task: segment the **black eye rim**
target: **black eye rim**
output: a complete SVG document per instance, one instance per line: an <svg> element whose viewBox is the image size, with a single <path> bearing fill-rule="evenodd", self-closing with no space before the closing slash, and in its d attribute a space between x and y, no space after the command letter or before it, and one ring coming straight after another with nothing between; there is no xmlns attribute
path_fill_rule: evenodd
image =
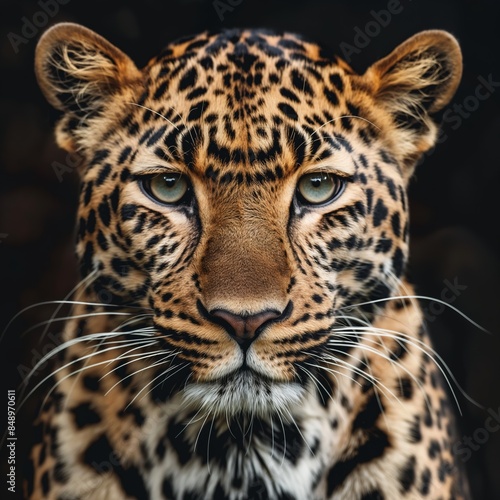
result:
<svg viewBox="0 0 500 500"><path fill-rule="evenodd" d="M296 203L300 206L311 208L321 208L326 206L332 203L338 199L344 192L347 184L348 179L340 175L336 175L335 173L317 171L319 172L310 172L301 176L298 180L296 186L295 191L295 195ZM329 176L333 178L338 185L330 197L326 200L320 203L314 203L307 200L302 194L299 189L300 181L306 176L312 175L315 174L321 174Z"/></svg>
<svg viewBox="0 0 500 500"><path fill-rule="evenodd" d="M142 175L138 180L139 185L143 193L156 204L167 207L179 207L192 206L194 197L192 185L188 176L182 173L176 172L161 172L144 175ZM155 196L151 188L151 183L154 178L161 175L177 175L180 177L184 177L188 186L186 192L178 201L170 203L162 200Z"/></svg>

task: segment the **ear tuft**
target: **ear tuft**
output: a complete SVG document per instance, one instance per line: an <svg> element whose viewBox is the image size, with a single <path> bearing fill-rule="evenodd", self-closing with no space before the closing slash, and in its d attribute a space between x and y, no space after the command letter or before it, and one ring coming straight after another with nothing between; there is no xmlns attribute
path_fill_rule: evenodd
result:
<svg viewBox="0 0 500 500"><path fill-rule="evenodd" d="M60 23L46 31L37 45L35 59L35 70L39 84L48 101L56 108L73 114L80 118L91 115L99 111L100 105L106 97L116 92L118 88L138 78L140 74L133 62L122 52L102 37L82 26L71 23Z"/></svg>

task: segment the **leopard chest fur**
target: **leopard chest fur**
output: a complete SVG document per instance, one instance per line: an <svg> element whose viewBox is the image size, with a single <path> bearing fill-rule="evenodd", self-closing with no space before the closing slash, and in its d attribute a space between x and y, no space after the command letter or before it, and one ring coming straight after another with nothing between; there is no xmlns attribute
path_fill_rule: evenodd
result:
<svg viewBox="0 0 500 500"><path fill-rule="evenodd" d="M225 498L234 500L274 498L279 499L325 498L325 477L328 464L332 462L332 451L339 440L338 420L328 415L328 411L312 396L303 402L308 405L302 416L282 414L271 417L261 417L249 415L230 418L220 417L214 419L198 411L184 413L176 408L170 420L167 415L160 417L154 431L149 434L145 445L150 466L147 483L153 498Z"/></svg>

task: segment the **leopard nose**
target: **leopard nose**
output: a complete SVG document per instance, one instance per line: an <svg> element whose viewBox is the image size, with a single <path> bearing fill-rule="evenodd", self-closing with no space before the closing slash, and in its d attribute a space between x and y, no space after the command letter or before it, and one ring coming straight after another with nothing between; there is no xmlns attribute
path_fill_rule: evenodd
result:
<svg viewBox="0 0 500 500"><path fill-rule="evenodd" d="M209 312L213 317L223 321L222 322L231 337L238 342L241 346L250 344L262 331L264 325L269 323L274 320L278 319L283 314L278 311L271 309L267 310L251 315L241 315L222 309L216 309Z"/></svg>

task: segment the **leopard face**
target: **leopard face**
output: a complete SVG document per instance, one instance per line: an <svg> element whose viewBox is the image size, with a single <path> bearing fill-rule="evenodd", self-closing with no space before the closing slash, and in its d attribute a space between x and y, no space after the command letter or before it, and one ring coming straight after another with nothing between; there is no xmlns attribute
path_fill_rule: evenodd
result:
<svg viewBox="0 0 500 500"><path fill-rule="evenodd" d="M228 31L217 35L203 34L171 44L142 70L113 45L83 27L67 24L48 31L38 45L36 71L42 89L51 103L64 112L56 133L60 146L83 157L77 248L83 278L88 278L97 299L114 304L146 308L186 402L222 414L249 413L267 415L301 403L307 382L317 375L322 355L340 357L358 341L335 333L335 328L353 321L370 323L377 314L379 305L398 290L408 256L408 209L405 192L417 158L435 143L436 126L430 117L450 100L460 80L460 53L455 40L444 32L428 31L415 36L358 76L341 59L328 57L322 49L292 34L277 35L259 31Z"/></svg>

